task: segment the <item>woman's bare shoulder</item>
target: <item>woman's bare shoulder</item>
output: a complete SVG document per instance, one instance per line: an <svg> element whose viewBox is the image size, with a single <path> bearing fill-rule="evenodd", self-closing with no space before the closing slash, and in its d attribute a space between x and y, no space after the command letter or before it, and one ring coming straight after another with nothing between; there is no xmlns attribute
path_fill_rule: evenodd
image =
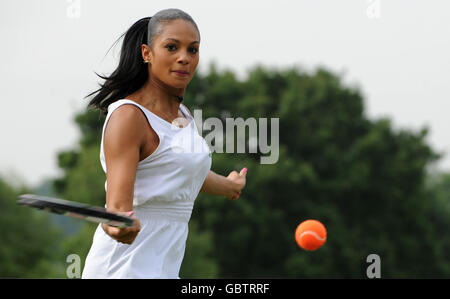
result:
<svg viewBox="0 0 450 299"><path fill-rule="evenodd" d="M105 135L107 134L118 141L137 143L140 145L142 143L144 136L144 130L142 130L143 126L146 122L145 116L139 107L132 104L123 104L114 111L111 115L106 128Z"/></svg>

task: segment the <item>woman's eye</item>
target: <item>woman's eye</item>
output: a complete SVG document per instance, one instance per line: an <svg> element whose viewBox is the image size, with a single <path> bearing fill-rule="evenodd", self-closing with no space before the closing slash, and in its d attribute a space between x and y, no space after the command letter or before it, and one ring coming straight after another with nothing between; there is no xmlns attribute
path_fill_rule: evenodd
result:
<svg viewBox="0 0 450 299"><path fill-rule="evenodd" d="M176 46L172 44L167 45L166 47L169 51L173 51L176 50Z"/></svg>
<svg viewBox="0 0 450 299"><path fill-rule="evenodd" d="M196 54L198 51L198 49L193 47L191 48L189 48L189 52L193 53L191 54Z"/></svg>

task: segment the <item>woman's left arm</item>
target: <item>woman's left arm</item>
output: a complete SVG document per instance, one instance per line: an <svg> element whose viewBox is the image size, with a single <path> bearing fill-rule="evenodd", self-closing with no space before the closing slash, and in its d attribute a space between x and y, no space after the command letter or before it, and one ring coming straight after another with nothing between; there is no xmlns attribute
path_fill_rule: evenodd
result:
<svg viewBox="0 0 450 299"><path fill-rule="evenodd" d="M227 177L217 174L212 171L209 172L206 178L200 191L206 193L214 195L224 196L229 199L232 200L238 199L242 189L245 187L246 182L246 178L247 168L243 168L239 173L236 171L232 171Z"/></svg>

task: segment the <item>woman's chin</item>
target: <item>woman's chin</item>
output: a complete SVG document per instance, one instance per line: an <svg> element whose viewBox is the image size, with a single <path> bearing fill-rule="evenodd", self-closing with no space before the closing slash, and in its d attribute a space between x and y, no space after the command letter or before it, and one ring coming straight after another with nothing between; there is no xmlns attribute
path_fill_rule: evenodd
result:
<svg viewBox="0 0 450 299"><path fill-rule="evenodd" d="M182 80L175 80L171 81L169 85L173 88L176 89L184 89L182 90L186 89L187 85L188 85L189 81L185 80L181 81Z"/></svg>

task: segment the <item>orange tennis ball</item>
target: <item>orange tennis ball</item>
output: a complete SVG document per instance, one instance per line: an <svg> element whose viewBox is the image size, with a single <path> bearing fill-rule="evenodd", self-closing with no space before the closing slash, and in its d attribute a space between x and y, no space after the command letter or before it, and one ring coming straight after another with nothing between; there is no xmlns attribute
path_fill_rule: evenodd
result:
<svg viewBox="0 0 450 299"><path fill-rule="evenodd" d="M295 238L298 245L302 248L310 251L315 250L321 247L325 243L327 236L326 228L322 223L316 220L307 220L299 224L295 232Z"/></svg>

